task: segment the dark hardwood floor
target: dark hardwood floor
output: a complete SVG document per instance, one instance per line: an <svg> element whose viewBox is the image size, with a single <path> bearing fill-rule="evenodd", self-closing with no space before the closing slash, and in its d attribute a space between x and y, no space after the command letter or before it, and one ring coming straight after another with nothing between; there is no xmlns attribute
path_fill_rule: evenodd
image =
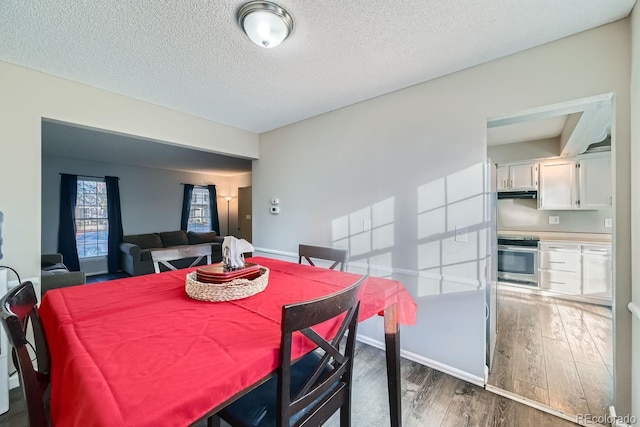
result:
<svg viewBox="0 0 640 427"><path fill-rule="evenodd" d="M560 427L570 426L574 424L517 402L492 393L484 389L422 365L403 359L401 365L402 385L403 425L407 427L462 427L543 427L547 426ZM358 343L355 364L352 417L352 425L356 427L376 427L389 425L389 412L387 396L385 362L384 352L367 345ZM13 389L10 394L10 411L0 417L0 427L18 427L27 425L25 407L21 400L20 389ZM329 427L339 426L339 419L336 413L325 425ZM197 427L206 427L206 422L202 421Z"/></svg>
<svg viewBox="0 0 640 427"><path fill-rule="evenodd" d="M124 272L120 272L116 273L108 273L96 275L86 276L86 283L88 284L102 282L121 278L132 277L128 273Z"/></svg>

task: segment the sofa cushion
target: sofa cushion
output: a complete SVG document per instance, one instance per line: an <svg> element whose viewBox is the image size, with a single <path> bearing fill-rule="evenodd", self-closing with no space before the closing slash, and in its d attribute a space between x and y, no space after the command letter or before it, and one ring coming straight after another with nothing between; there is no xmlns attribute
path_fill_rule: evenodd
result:
<svg viewBox="0 0 640 427"><path fill-rule="evenodd" d="M214 242L217 235L215 231L207 232L196 232L190 231L187 233L189 245L208 243Z"/></svg>
<svg viewBox="0 0 640 427"><path fill-rule="evenodd" d="M180 231L164 232L159 233L164 247L169 247L183 245L188 245L189 241L187 237L187 233L185 231L179 230Z"/></svg>
<svg viewBox="0 0 640 427"><path fill-rule="evenodd" d="M152 233L148 234L143 234L123 236L123 242L134 244L138 246L142 249L161 248L163 247L162 241L160 235L157 233Z"/></svg>

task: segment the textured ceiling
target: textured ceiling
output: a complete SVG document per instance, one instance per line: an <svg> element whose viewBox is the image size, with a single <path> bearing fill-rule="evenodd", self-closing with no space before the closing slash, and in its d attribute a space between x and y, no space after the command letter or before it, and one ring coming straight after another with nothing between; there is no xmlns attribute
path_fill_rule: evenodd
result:
<svg viewBox="0 0 640 427"><path fill-rule="evenodd" d="M295 28L291 36L275 49L261 49L250 42L237 25L235 14L244 1L159 0L1 0L0 5L0 59L254 132L266 131L501 57L623 18L629 14L636 0L387 0L321 0L283 0L278 2L293 16Z"/></svg>

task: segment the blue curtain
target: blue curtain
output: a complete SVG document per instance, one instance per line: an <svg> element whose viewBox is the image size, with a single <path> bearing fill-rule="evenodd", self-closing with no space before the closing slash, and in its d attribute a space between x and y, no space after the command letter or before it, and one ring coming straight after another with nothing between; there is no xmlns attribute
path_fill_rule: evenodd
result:
<svg viewBox="0 0 640 427"><path fill-rule="evenodd" d="M109 273L115 273L121 270L121 260L119 247L122 240L123 234L119 188L119 177L105 176L107 195L108 225L108 255L107 260Z"/></svg>
<svg viewBox="0 0 640 427"><path fill-rule="evenodd" d="M210 210L211 218L211 230L216 232L219 237L220 232L219 219L217 205L217 193L215 185L208 185L209 197Z"/></svg>
<svg viewBox="0 0 640 427"><path fill-rule="evenodd" d="M182 211L181 222L181 230L187 231L190 209L192 194L195 185L189 184L183 184L184 188L183 199Z"/></svg>
<svg viewBox="0 0 640 427"><path fill-rule="evenodd" d="M58 241L58 252L62 254L64 263L70 271L79 271L80 269L76 241L76 232L75 211L77 199L77 175L61 174L60 201Z"/></svg>

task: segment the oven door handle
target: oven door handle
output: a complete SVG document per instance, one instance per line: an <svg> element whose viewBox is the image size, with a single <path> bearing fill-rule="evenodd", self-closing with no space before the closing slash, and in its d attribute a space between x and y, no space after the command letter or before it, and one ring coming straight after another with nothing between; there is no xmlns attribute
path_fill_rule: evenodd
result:
<svg viewBox="0 0 640 427"><path fill-rule="evenodd" d="M518 247L503 245L498 245L498 250L508 251L519 252L527 252L531 253L536 252L538 251L537 247Z"/></svg>

